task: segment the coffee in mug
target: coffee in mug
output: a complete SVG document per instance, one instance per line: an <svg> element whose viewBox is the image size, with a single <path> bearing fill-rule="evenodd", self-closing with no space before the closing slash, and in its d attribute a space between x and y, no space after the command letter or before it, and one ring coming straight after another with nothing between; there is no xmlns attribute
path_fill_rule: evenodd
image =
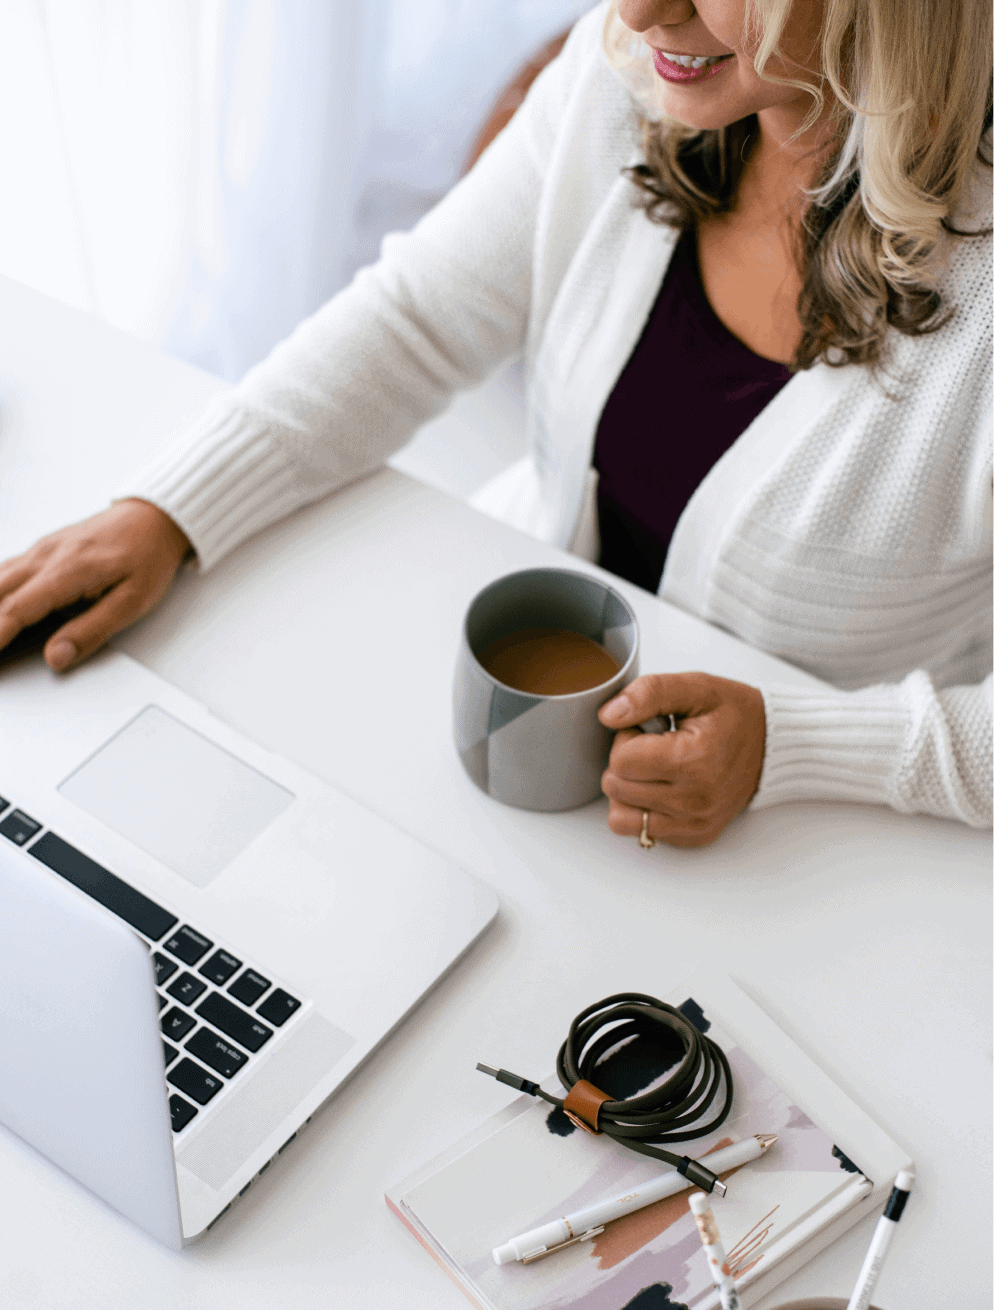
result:
<svg viewBox="0 0 994 1310"><path fill-rule="evenodd" d="M542 695L566 695L594 688L612 679L619 671L618 661L593 638L562 628L528 628L509 634L490 643L476 655L481 666L497 680L517 690Z"/></svg>
<svg viewBox="0 0 994 1310"><path fill-rule="evenodd" d="M638 675L638 626L633 610L619 593L595 577L568 569L538 568L512 574L489 585L472 602L466 616L454 687L455 739L460 758L475 785L503 803L538 811L567 810L597 799L614 734L599 722L596 711Z"/></svg>

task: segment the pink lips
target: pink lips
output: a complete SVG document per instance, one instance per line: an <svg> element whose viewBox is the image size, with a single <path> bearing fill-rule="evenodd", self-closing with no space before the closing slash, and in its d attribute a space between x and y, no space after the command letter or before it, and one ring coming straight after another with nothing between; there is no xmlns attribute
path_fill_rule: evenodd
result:
<svg viewBox="0 0 994 1310"><path fill-rule="evenodd" d="M723 58L720 62L700 68L689 68L666 59L662 52L653 49L652 61L656 71L667 82L679 83L698 82L714 75L729 62L729 58Z"/></svg>

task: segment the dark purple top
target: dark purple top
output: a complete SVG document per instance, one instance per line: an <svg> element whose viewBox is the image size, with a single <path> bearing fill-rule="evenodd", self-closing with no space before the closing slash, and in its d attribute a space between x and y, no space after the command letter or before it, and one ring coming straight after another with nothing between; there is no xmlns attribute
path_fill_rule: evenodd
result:
<svg viewBox="0 0 994 1310"><path fill-rule="evenodd" d="M598 513L601 542L600 565L652 592L657 591L672 533L691 496L711 468L792 376L787 366L756 355L726 328L709 305L700 276L695 231L689 230L679 238L661 288L641 336L606 403L597 428L593 464L599 470Z"/></svg>

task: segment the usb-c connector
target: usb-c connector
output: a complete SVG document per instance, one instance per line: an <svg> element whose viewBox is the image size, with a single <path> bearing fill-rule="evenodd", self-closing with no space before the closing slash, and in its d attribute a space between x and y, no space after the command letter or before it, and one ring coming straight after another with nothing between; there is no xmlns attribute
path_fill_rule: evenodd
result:
<svg viewBox="0 0 994 1310"><path fill-rule="evenodd" d="M688 1179L689 1183L699 1187L709 1194L714 1192L721 1198L725 1195L726 1187L713 1172L694 1159L684 1156L677 1165L678 1172Z"/></svg>

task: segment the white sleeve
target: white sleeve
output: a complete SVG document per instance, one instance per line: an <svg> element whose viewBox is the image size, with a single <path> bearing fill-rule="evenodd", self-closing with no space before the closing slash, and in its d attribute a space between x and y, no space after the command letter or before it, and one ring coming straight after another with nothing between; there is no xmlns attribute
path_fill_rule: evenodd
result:
<svg viewBox="0 0 994 1310"><path fill-rule="evenodd" d="M524 347L529 314L536 221L544 173L571 89L598 48L603 15L598 8L578 24L559 58L541 73L515 116L462 181L409 233L385 238L381 259L302 324L152 465L117 493L149 500L167 512L190 537L202 568L208 568L242 540L277 519L376 468L426 421L444 409L455 391L475 384Z"/></svg>
<svg viewBox="0 0 994 1310"><path fill-rule="evenodd" d="M766 752L760 784L751 806L757 808L791 800L839 800L886 804L903 813L922 813L956 819L978 828L992 825L992 678L977 686L958 686L936 691L926 673L916 670L899 683L874 686L854 692L833 691L815 692L778 687L762 688L767 718Z"/></svg>

